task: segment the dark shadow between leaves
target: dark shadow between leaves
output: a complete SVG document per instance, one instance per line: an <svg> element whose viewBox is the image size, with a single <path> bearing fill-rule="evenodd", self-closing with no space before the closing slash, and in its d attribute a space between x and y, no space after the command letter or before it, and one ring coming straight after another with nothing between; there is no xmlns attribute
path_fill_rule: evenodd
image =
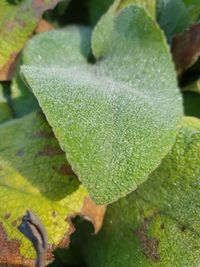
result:
<svg viewBox="0 0 200 267"><path fill-rule="evenodd" d="M55 260L50 264L46 267L87 267L84 261L81 248L88 239L92 236L94 232L94 228L91 222L88 221L78 216L72 220L72 222L75 228L75 232L71 235L69 248L60 249L56 249L54 253Z"/></svg>

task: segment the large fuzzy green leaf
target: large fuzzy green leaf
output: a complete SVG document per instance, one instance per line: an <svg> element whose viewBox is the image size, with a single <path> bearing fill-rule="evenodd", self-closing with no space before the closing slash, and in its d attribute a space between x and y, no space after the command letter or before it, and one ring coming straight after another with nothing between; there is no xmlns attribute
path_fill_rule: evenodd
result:
<svg viewBox="0 0 200 267"><path fill-rule="evenodd" d="M178 130L182 113L182 104L181 97L177 88L175 72L164 37L154 22L146 13L143 8L136 6L129 6L116 15L107 16L95 28L92 39L93 52L98 61L94 64L89 64L84 56L88 43L83 37L86 30L81 28L69 28L64 31L55 31L38 36L31 41L25 52L26 62L31 66L24 66L21 70L36 96L63 149L66 153L69 161L79 178L87 188L92 198L98 203L107 203L112 202L132 191L140 184L145 181L150 173L159 165L161 160L171 148Z"/></svg>
<svg viewBox="0 0 200 267"><path fill-rule="evenodd" d="M78 244L74 243L77 239L73 238L71 249L62 256L64 260L68 258L68 265L73 259L73 250L79 249L79 255L83 255L82 263L89 267L138 267L189 266L194 267L199 266L200 260L200 215L199 211L200 193L200 120L193 118L186 118L172 151L163 161L159 168L150 176L149 180L133 193L108 207L104 225L98 235L86 236L86 229L79 235Z"/></svg>
<svg viewBox="0 0 200 267"><path fill-rule="evenodd" d="M87 193L83 186L77 180L66 160L65 156L53 134L49 126L41 114L34 113L26 117L0 125L0 195L1 202L0 209L0 263L15 264L31 266L30 262L35 258L35 254L31 244L17 229L26 210L31 210L39 217L46 228L48 235L49 246L47 260L50 257L52 249L60 244L67 243L70 226L67 218L81 211Z"/></svg>

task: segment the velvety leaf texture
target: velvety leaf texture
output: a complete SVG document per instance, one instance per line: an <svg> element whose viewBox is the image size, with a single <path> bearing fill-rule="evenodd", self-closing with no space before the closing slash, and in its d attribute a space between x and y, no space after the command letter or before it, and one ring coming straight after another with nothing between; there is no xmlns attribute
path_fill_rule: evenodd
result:
<svg viewBox="0 0 200 267"><path fill-rule="evenodd" d="M81 233L79 241L74 248L82 247L78 254L83 256L83 264L89 267L132 267L173 266L177 267L184 266L189 266L194 267L199 266L200 258L200 247L199 243L200 223L199 203L200 199L200 186L199 182L200 174L200 121L195 118L186 118L181 129L171 153L165 158L159 168L151 174L149 180L138 188L135 192L113 204L108 207L103 229L96 236L86 237L85 231Z"/></svg>
<svg viewBox="0 0 200 267"><path fill-rule="evenodd" d="M60 148L48 124L42 115L37 113L33 113L23 118L5 123L0 126L0 140L4 140L0 144L0 197L1 201L0 214L0 262L19 266L33 266L29 263L35 259L35 253L31 244L19 231L17 227L21 224L21 221L27 210L32 210L40 219L47 230L49 246L48 251L47 260L52 259L51 252L57 245L66 244L69 239L70 225L67 220L70 216L81 212L85 197L88 195L84 187L79 182L73 173L69 165L66 161L65 154Z"/></svg>
<svg viewBox="0 0 200 267"><path fill-rule="evenodd" d="M182 101L177 87L176 76L169 52L163 35L153 20L147 14L144 9L138 6L131 5L115 15L106 16L97 25L92 35L92 45L93 53L97 60L95 64L87 63L90 53L90 42L88 34L88 29L79 27L70 27L62 31L54 31L39 35L30 42L25 52L26 66L22 67L23 75L35 94L58 140L75 172L83 183L96 203L109 203L114 201L137 188L160 163L161 159L166 155L173 145L180 123L182 115Z"/></svg>

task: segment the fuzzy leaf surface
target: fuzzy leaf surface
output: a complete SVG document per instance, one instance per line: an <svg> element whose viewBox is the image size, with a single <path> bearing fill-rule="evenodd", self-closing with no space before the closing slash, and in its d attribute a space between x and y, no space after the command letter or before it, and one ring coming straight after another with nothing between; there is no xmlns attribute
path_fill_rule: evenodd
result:
<svg viewBox="0 0 200 267"><path fill-rule="evenodd" d="M186 118L180 131L172 151L163 161L159 168L151 174L149 180L128 196L109 206L108 207L104 225L98 235L86 236L86 228L80 229L79 235L79 239L72 239L79 242L72 244L71 249L79 249L79 255L83 255L82 264L91 267L149 267L156 266L160 267L167 266L188 266L195 267L199 265L200 259L200 213L198 213L200 197L200 186L199 182L200 174L200 122L197 118ZM65 259L72 259L70 257L72 250L66 253Z"/></svg>
<svg viewBox="0 0 200 267"><path fill-rule="evenodd" d="M174 143L182 115L182 100L177 87L176 76L166 42L162 33L142 7L132 5L126 8L116 15L107 16L96 27L92 36L92 45L93 53L97 60L96 64L89 64L85 55L89 54L89 40L82 28L74 27L61 31L54 31L39 35L30 42L25 54L27 65L22 67L23 75L35 94L58 140L75 172L86 187L90 195L96 203L104 204L112 202L136 189L160 163L161 159L168 153Z"/></svg>

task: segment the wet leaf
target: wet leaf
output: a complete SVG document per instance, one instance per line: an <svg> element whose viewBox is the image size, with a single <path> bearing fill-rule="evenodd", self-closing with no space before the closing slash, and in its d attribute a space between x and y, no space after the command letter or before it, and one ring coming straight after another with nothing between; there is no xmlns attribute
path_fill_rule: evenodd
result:
<svg viewBox="0 0 200 267"><path fill-rule="evenodd" d="M194 25L186 31L183 33L177 36L173 39L172 47L172 51L173 57L176 67L177 73L180 75L197 61L200 55L200 23Z"/></svg>
<svg viewBox="0 0 200 267"><path fill-rule="evenodd" d="M4 140L0 145L0 194L1 204L0 213L1 217L0 222L0 263L19 265L32 266L36 256L33 248L29 240L25 238L18 228L27 210L32 210L38 217L46 229L48 236L48 248L46 257L46 261L50 261L52 257L51 253L54 248L58 246L66 246L69 242L69 236L73 230L69 220L71 216L78 214L85 216L93 221L97 232L101 225L103 216L106 208L101 206L97 207L93 202L93 214L86 213L88 205L88 195L85 189L78 181L69 165L66 161L64 152L60 148L50 128L42 115L38 113L33 113L21 119L15 120L0 126L0 140Z"/></svg>
<svg viewBox="0 0 200 267"><path fill-rule="evenodd" d="M54 8L55 6L60 0L46 0L48 1L26 0L21 1L18 3L14 3L10 1L5 0L1 0L0 3L0 73L3 78L4 71L5 73L3 80L7 78L10 79L12 71L11 64L13 65L17 54L24 46L31 34L32 34L44 11L50 9Z"/></svg>
<svg viewBox="0 0 200 267"><path fill-rule="evenodd" d="M136 189L160 163L161 159L166 155L173 145L179 126L182 115L182 101L177 86L176 77L168 48L162 33L142 7L135 6L129 6L116 15L108 16L98 24L93 33L92 42L93 52L97 60L97 64L88 64L86 56L89 52L89 38L85 35L86 29L75 27L68 28L64 31L52 31L36 37L30 42L25 53L26 61L31 66L23 66L22 71L26 80L33 90L66 155L75 172L86 187L94 201L99 204L103 204L112 202Z"/></svg>
<svg viewBox="0 0 200 267"><path fill-rule="evenodd" d="M167 266L188 266L195 267L199 265L200 259L200 247L199 243L200 223L199 203L200 199L200 187L199 183L200 173L200 121L195 118L186 118L181 129L171 153L165 158L157 170L151 174L149 180L138 188L135 192L113 204L108 207L103 228L96 236L85 237L87 229L82 227L80 230L79 241L76 247L83 256L82 262L89 267L148 267L156 266L160 267ZM66 258L69 257L70 249L66 254Z"/></svg>

